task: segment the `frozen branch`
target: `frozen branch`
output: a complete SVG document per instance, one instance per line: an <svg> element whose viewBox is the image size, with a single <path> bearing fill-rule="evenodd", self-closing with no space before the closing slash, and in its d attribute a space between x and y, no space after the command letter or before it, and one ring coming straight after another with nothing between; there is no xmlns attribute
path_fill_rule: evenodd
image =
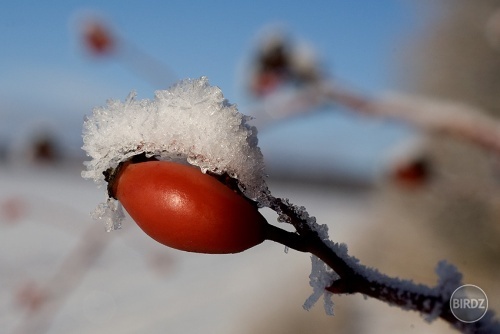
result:
<svg viewBox="0 0 500 334"><path fill-rule="evenodd" d="M272 119L279 119L298 114L310 112L320 105L335 104L341 105L353 111L372 117L379 117L391 119L406 123L423 131L451 136L460 139L469 141L475 144L500 154L500 121L493 117L487 115L484 111L465 103L454 102L442 99L435 99L419 96L398 94L394 93L380 98L367 97L352 90L346 89L341 86L326 82L327 83L317 83L301 89L288 96L279 96L269 97L264 103L264 113L257 111L259 116L256 120L257 125L268 122Z"/></svg>
<svg viewBox="0 0 500 334"><path fill-rule="evenodd" d="M492 150L500 154L500 122L479 109L467 104L444 100L396 94L378 99L367 98L351 91L330 85L323 88L324 96L333 101L356 111L373 116L387 117L402 121L426 131L448 135L467 140L485 148Z"/></svg>
<svg viewBox="0 0 500 334"><path fill-rule="evenodd" d="M445 262L440 262L436 271L439 277L438 284L433 288L406 280L389 277L373 269L360 264L358 259L348 255L346 245L339 245L328 239L327 229L325 225L321 226L315 223L314 217L309 217L303 208L299 208L282 199L273 198L270 207L280 215L280 220L292 224L296 230L296 233L286 231L272 225L267 226L267 239L274 241L301 252L309 252L321 260L332 269L339 276L323 288L334 294L345 294L360 293L401 308L420 312L429 322L440 317L462 333L500 333L500 323L493 319L493 312L489 312L480 320L474 323L465 323L460 321L452 314L449 303L453 291L461 285L462 276L455 267Z"/></svg>

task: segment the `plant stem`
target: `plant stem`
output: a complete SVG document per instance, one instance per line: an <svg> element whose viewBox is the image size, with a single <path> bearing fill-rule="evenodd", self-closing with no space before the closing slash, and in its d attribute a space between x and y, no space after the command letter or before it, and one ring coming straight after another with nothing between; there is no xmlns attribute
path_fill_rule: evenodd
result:
<svg viewBox="0 0 500 334"><path fill-rule="evenodd" d="M458 330L464 333L500 333L500 323L494 320L491 312L477 322L471 323L465 323L460 321L452 314L449 303L450 295L441 291L440 287L432 288L406 280L390 277L380 273L374 269L368 268L360 264L358 260L346 254L339 253L335 248L330 246L331 241L325 241L299 213L292 205L283 200L274 198L271 202L271 208L277 212L288 217L287 221L295 227L297 232L289 232L270 224L266 224L266 239L282 244L297 251L311 253L320 259L336 272L340 278L332 282L330 286L324 287L328 291L335 294L346 294L359 293L374 298L392 305L396 305L406 310L414 310L428 316L428 321L438 317L449 323Z"/></svg>

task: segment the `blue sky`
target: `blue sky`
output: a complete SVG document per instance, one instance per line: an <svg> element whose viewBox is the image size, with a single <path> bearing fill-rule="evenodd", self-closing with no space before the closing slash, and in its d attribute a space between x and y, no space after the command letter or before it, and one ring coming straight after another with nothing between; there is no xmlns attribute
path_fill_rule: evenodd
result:
<svg viewBox="0 0 500 334"><path fill-rule="evenodd" d="M68 144L79 145L82 118L95 106L104 104L107 98L124 99L130 90L137 90L139 97L151 98L154 90L164 87L153 86L114 59L94 59L84 52L77 34L77 23L84 13L95 13L106 19L118 34L172 69L178 78L208 76L212 84L219 86L230 101L239 105L244 113L245 101L242 87L238 86L238 75L258 33L266 26L278 23L286 27L293 36L306 41L315 48L334 77L369 94L394 88L392 66L405 45L405 39L419 24L414 2L408 0L354 1L333 0L308 2L298 1L255 1L242 3L231 1L44 1L14 1L3 4L0 13L0 114L0 138L11 137L13 132L29 133L36 124L46 124L63 132ZM351 164L375 161L375 153L367 159L366 152L371 151L363 143L374 143L372 131L382 144L377 150L400 136L400 130L378 130L379 125L368 125L367 129L352 130L353 121L341 118L333 131L340 136L322 139L343 142L343 147L334 145L333 150L339 153L356 151ZM261 141L279 142L287 132L300 131L305 134L317 132L314 120L295 124L291 121L270 134L263 133Z"/></svg>

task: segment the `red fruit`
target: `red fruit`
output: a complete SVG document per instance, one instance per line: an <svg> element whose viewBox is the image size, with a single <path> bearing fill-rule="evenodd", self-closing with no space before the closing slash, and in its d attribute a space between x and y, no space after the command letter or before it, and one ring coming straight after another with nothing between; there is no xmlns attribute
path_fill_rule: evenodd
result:
<svg viewBox="0 0 500 334"><path fill-rule="evenodd" d="M204 174L196 167L165 161L149 161L137 163L129 163L124 165L113 182L114 195L144 232L157 241L170 247L190 252L209 253L237 253L261 243L264 239L264 228L267 222L253 204L210 175Z"/></svg>
<svg viewBox="0 0 500 334"><path fill-rule="evenodd" d="M282 84L284 80L277 73L269 72L263 72L258 75L255 79L252 86L253 93L258 96L264 96L268 95L273 92Z"/></svg>
<svg viewBox="0 0 500 334"><path fill-rule="evenodd" d="M94 22L88 22L84 28L84 40L89 50L96 54L100 55L104 54L108 54L112 52L115 46L114 40L111 34L107 28L102 24L96 21Z"/></svg>
<svg viewBox="0 0 500 334"><path fill-rule="evenodd" d="M425 186L428 182L431 176L429 165L427 161L423 159L419 159L409 163L401 165L396 167L393 174L394 179L401 185L409 188L416 189Z"/></svg>

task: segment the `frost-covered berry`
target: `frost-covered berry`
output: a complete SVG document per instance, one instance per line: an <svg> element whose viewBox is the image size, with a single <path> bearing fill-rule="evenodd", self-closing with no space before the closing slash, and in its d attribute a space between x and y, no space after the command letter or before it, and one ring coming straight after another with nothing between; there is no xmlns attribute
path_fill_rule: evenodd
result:
<svg viewBox="0 0 500 334"><path fill-rule="evenodd" d="M265 206L269 193L265 181L263 157L258 145L256 128L247 124L248 117L238 112L237 108L225 99L220 89L209 85L207 78L203 77L199 79L190 79L182 81L168 89L156 92L153 100L136 100L134 92L123 102L110 100L106 106L93 109L93 114L85 120L83 133L84 149L92 160L85 162L87 170L82 173L83 177L92 179L99 184L105 184L105 174L113 173L119 165L135 156L142 155L161 161L173 161L198 167L200 174L209 172L218 175L226 174L237 180L238 187L244 196ZM106 221L108 230L120 227L121 207L111 198L99 206L95 216Z"/></svg>

